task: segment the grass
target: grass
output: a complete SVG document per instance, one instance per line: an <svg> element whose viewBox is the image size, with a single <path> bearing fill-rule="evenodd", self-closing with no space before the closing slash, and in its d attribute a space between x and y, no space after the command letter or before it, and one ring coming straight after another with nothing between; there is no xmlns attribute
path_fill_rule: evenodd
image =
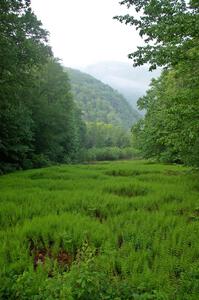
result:
<svg viewBox="0 0 199 300"><path fill-rule="evenodd" d="M199 293L199 175L184 166L157 164L151 164L146 161L119 161L117 162L70 166L61 166L13 173L0 178L0 273L0 299L80 299L84 300L111 299L138 299L197 300Z"/></svg>

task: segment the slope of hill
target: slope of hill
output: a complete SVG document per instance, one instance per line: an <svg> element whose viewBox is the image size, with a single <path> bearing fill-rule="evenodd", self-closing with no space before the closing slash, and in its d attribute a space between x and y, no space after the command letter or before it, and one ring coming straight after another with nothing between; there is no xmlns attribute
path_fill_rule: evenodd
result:
<svg viewBox="0 0 199 300"><path fill-rule="evenodd" d="M85 68L81 70L91 75L114 88L119 91L135 109L137 108L137 101L139 97L143 96L148 88L152 78L154 77L158 77L160 73L160 70L156 70L150 73L147 66L143 66L135 68L131 64L123 62L101 62L96 64L85 67Z"/></svg>
<svg viewBox="0 0 199 300"><path fill-rule="evenodd" d="M131 107L125 98L115 90L100 81L89 75L73 69L69 68L65 68L68 74L69 78L71 82L72 91L75 100L78 105L83 113L84 120L90 122L101 122L108 123L121 126L126 128L130 128L140 117L139 113Z"/></svg>

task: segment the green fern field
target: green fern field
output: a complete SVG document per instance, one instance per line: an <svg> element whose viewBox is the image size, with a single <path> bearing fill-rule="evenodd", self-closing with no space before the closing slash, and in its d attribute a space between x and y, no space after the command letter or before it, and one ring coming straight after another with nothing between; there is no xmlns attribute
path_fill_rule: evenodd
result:
<svg viewBox="0 0 199 300"><path fill-rule="evenodd" d="M157 164L147 161L121 161L85 165L61 166L18 172L0 177L0 284L0 299L32 299L36 300L45 299L51 300L58 299L70 300L74 299L89 300L107 299L124 300L173 300L199 300L199 177L197 172L182 166L161 164Z"/></svg>

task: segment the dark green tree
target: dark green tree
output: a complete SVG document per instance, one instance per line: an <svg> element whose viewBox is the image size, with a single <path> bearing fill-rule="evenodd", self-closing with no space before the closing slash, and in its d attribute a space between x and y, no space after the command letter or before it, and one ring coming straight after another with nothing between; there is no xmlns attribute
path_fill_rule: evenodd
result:
<svg viewBox="0 0 199 300"><path fill-rule="evenodd" d="M70 88L69 80L67 74L57 60L51 58L50 61L41 68L34 72L34 77L35 79L33 88L28 91L29 95L28 98L31 99L29 108L32 112L32 118L34 122L34 150L37 155L44 154L50 161L59 162L64 162L75 159L77 157L81 142L81 135L83 135L84 130L84 126L81 120L81 114L74 103Z"/></svg>
<svg viewBox="0 0 199 300"><path fill-rule="evenodd" d="M1 0L0 4L0 71L1 85L6 83L9 85L10 83L14 84L23 84L25 79L27 78L32 67L38 65L45 63L48 56L51 55L51 50L47 43L47 39L48 33L42 27L41 23L34 14L31 9L30 0Z"/></svg>
<svg viewBox="0 0 199 300"><path fill-rule="evenodd" d="M86 130L87 128L85 139L85 147L87 148L91 148L96 147L94 148L111 147L117 147L121 148L130 147L131 145L131 138L130 131L125 130L125 129L118 125L118 126L111 124L106 124L102 122L87 122L86 125Z"/></svg>
<svg viewBox="0 0 199 300"><path fill-rule="evenodd" d="M24 98L24 89L32 85L32 69L45 63L51 54L51 50L47 44L47 32L42 28L41 23L32 12L30 5L30 1L16 0L2 0L0 3L0 91L0 151L1 169L6 169L5 165L11 165L17 167L23 167L23 163L32 151L31 143L33 138L32 128L33 122L30 111L27 105L27 99Z"/></svg>

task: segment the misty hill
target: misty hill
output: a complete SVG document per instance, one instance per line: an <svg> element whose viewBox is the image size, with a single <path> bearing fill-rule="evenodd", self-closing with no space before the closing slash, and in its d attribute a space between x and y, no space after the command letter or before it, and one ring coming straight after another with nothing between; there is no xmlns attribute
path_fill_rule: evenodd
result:
<svg viewBox="0 0 199 300"><path fill-rule="evenodd" d="M147 66L143 66L135 68L132 64L121 62L101 62L96 64L88 66L83 69L82 70L114 88L120 92L136 110L137 106L136 103L138 98L144 95L149 86L151 79L159 76L161 70L156 70L150 73Z"/></svg>
<svg viewBox="0 0 199 300"><path fill-rule="evenodd" d="M76 70L70 68L66 68L71 84L74 99L82 111L83 113L84 120L90 122L101 122L119 125L126 128L130 128L140 117L139 113L132 108L124 97L115 90L109 86L89 75Z"/></svg>

